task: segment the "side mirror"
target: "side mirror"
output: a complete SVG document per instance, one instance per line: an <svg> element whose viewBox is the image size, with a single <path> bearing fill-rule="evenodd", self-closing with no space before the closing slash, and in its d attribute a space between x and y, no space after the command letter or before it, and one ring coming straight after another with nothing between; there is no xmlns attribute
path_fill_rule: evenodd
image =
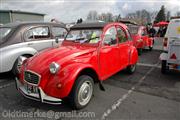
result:
<svg viewBox="0 0 180 120"><path fill-rule="evenodd" d="M56 37L55 40L55 41L58 45L59 42L59 39L60 38Z"/></svg>

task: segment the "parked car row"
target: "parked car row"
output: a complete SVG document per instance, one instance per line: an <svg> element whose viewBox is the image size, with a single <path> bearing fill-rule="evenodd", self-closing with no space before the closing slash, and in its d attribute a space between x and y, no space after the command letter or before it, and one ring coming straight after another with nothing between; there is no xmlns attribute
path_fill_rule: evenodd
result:
<svg viewBox="0 0 180 120"><path fill-rule="evenodd" d="M143 48L147 47L152 50L153 45L152 39L147 34L147 32L143 26L131 25L126 26L125 24L118 22L109 23L101 22L95 22L93 23L83 23L72 26L67 30L64 24L50 23L14 23L1 26L0 29L1 33L0 50L1 57L0 58L1 63L0 73L10 71L17 75L16 80L16 86L19 92L27 98L51 104L61 104L62 100L68 99L73 108L80 109L89 104L93 94L94 84L98 83L101 90L104 90L102 82L119 71L125 69L131 74L135 72L138 59L138 49L140 54Z"/></svg>
<svg viewBox="0 0 180 120"><path fill-rule="evenodd" d="M127 25L133 39L134 45L137 49L138 50L138 54L141 55L143 51L143 49L149 49L151 51L153 48L154 42L154 38L150 35L149 34L148 30L147 32L147 27L145 26L139 25L135 22L127 20L121 20L118 22L121 22Z"/></svg>
<svg viewBox="0 0 180 120"><path fill-rule="evenodd" d="M151 51L153 49L154 39L148 35L148 34L147 30L145 26L129 25L129 29L131 33L134 40L134 44L138 50L139 55L141 55L143 50L143 49L147 48Z"/></svg>

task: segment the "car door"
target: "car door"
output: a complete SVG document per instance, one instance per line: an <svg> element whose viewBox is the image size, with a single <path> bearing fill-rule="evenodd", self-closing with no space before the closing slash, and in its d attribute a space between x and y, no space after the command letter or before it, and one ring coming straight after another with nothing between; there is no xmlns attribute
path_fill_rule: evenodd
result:
<svg viewBox="0 0 180 120"><path fill-rule="evenodd" d="M100 75L101 73L102 78L105 79L113 74L119 70L119 66L120 62L119 64L120 59L119 58L119 53L117 41L117 32L115 26L112 26L108 28L104 33L104 35L100 50L99 55Z"/></svg>
<svg viewBox="0 0 180 120"><path fill-rule="evenodd" d="M129 51L130 53L129 49L130 43L128 39L128 35L126 34L126 30L125 30L120 26L116 26L117 32L118 44L119 48L118 46L119 51L120 61L119 61L120 63L120 67L121 69L126 67L129 63ZM133 44L132 42L131 44Z"/></svg>
<svg viewBox="0 0 180 120"><path fill-rule="evenodd" d="M52 43L53 39L50 38L50 28L47 26L36 26L38 27L33 27L29 29L26 31L25 31L24 35L25 43L27 46L32 47L38 51L45 49L45 48L52 47Z"/></svg>

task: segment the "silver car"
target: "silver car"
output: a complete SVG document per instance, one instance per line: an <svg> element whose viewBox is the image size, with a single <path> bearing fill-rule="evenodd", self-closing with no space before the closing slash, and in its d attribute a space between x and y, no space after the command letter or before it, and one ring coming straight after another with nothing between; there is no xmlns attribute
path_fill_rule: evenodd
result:
<svg viewBox="0 0 180 120"><path fill-rule="evenodd" d="M64 24L53 23L37 22L27 22L25 23L12 23L1 26L0 27L0 73L11 71L12 71L15 75L18 69L18 59L21 55L25 58L26 58L30 57L36 54L37 52L47 48L59 45L63 41L66 34L67 34L67 30ZM55 41L58 40L55 38L58 38L59 42Z"/></svg>

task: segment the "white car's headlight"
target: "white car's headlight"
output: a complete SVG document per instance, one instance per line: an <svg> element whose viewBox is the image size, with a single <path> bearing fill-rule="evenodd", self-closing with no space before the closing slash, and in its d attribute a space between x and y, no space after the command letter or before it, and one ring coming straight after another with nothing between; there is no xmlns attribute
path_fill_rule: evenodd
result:
<svg viewBox="0 0 180 120"><path fill-rule="evenodd" d="M60 65L58 63L54 62L52 62L49 67L50 71L52 74L56 74L60 68Z"/></svg>

